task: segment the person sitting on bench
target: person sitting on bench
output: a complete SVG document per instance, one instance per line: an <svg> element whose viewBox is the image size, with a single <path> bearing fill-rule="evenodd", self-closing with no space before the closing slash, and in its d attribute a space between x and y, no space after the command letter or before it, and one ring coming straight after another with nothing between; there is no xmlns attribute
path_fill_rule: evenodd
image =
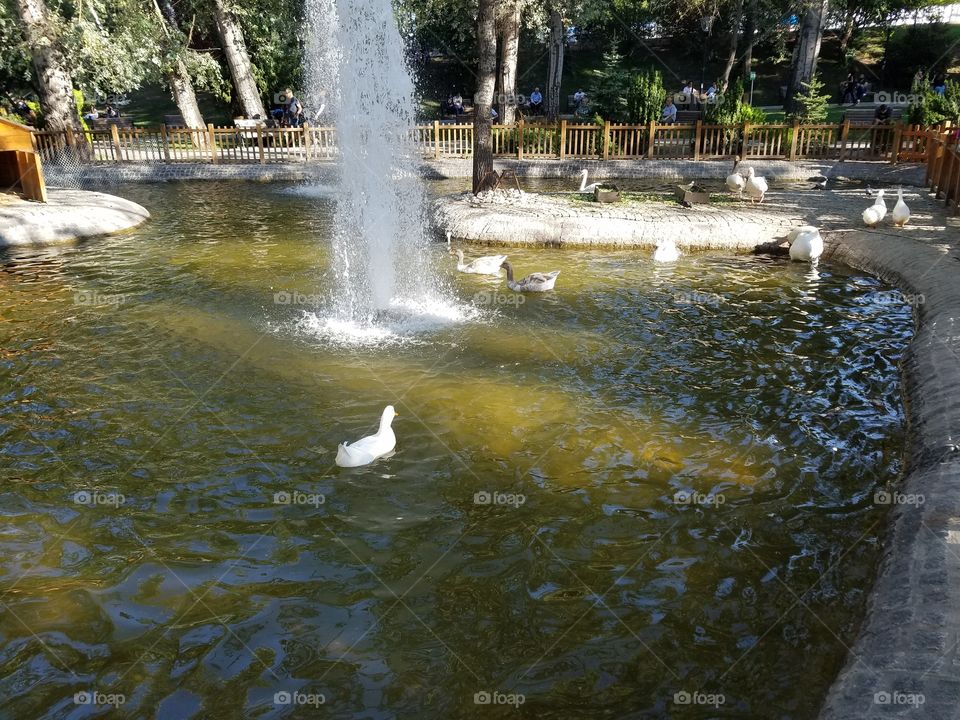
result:
<svg viewBox="0 0 960 720"><path fill-rule="evenodd" d="M541 115L543 99L542 95L538 87L530 94L529 103L531 114Z"/></svg>
<svg viewBox="0 0 960 720"><path fill-rule="evenodd" d="M668 124L675 123L677 119L677 108L673 101L673 97L668 97L662 113L661 121Z"/></svg>

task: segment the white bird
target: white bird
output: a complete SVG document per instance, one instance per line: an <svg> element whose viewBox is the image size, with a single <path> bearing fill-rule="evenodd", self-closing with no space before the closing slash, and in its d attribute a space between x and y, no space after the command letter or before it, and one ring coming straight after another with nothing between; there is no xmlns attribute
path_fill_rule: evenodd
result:
<svg viewBox="0 0 960 720"><path fill-rule="evenodd" d="M789 252L791 260L817 263L819 258L823 254L824 245L823 240L818 229L811 226L803 226L794 238L790 246Z"/></svg>
<svg viewBox="0 0 960 720"><path fill-rule="evenodd" d="M595 189L601 185L601 183L594 183L587 186L588 172L587 168L581 171L581 183L578 192L585 193L592 193Z"/></svg>
<svg viewBox="0 0 960 720"><path fill-rule="evenodd" d="M397 415L393 406L388 404L383 411L378 432L374 435L367 436L351 444L343 443L339 444L335 463L341 467L357 467L369 464L394 450L396 443L396 438L391 426L393 419Z"/></svg>
<svg viewBox="0 0 960 720"><path fill-rule="evenodd" d="M910 210L903 198L902 187L898 188L898 200L892 212L891 217L893 224L899 227L903 227L910 219Z"/></svg>
<svg viewBox="0 0 960 720"><path fill-rule="evenodd" d="M518 281L514 281L513 270L510 263L504 260L502 266L506 269L507 275L507 284L510 289L516 292L543 292L553 290L558 275L561 274L559 270L542 273L538 272L532 273Z"/></svg>
<svg viewBox="0 0 960 720"><path fill-rule="evenodd" d="M884 198L884 190L877 190L874 204L865 210L862 214L863 222L869 227L876 227L883 219L886 215L887 209Z"/></svg>
<svg viewBox="0 0 960 720"><path fill-rule="evenodd" d="M752 201L757 199L761 204L768 189L768 185L765 178L755 175L755 171L752 166L747 169L747 173L745 185L745 189L750 196Z"/></svg>
<svg viewBox="0 0 960 720"><path fill-rule="evenodd" d="M674 262L678 260L680 256L680 252L676 246L675 242L671 237L658 242L653 257L654 261L662 263Z"/></svg>
<svg viewBox="0 0 960 720"><path fill-rule="evenodd" d="M792 244L800 233L808 232L819 231L817 227L810 225L803 225L792 229L788 234L787 239L788 244Z"/></svg>
<svg viewBox="0 0 960 720"><path fill-rule="evenodd" d="M741 197L746 181L742 174L736 170L741 160L740 155L736 156L733 168L733 172L726 177L726 186L730 192L735 192Z"/></svg>
<svg viewBox="0 0 960 720"><path fill-rule="evenodd" d="M506 255L485 256L478 258L467 264L464 264L464 254L460 248L455 251L458 257L457 270L464 273L481 274L499 275L502 263L507 259Z"/></svg>

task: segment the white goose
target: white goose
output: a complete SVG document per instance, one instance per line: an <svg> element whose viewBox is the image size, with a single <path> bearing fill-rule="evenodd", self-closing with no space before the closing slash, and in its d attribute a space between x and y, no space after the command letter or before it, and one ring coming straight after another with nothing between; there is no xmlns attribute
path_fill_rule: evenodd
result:
<svg viewBox="0 0 960 720"><path fill-rule="evenodd" d="M872 228L877 226L883 219L886 215L887 209L884 198L884 190L881 189L877 191L874 204L865 210L862 214L863 221L867 226Z"/></svg>
<svg viewBox="0 0 960 720"><path fill-rule="evenodd" d="M816 264L823 252L824 246L823 240L818 229L811 226L802 226L794 237L791 243L789 252L791 260L810 262Z"/></svg>
<svg viewBox="0 0 960 720"><path fill-rule="evenodd" d="M903 198L902 187L898 187L898 197L897 202L892 212L891 217L893 224L899 227L903 227L910 219L910 210Z"/></svg>
<svg viewBox="0 0 960 720"><path fill-rule="evenodd" d="M456 252L458 259L457 270L464 273L499 275L501 264L507 259L506 255L485 256L478 258L467 264L464 264L464 254L461 249L457 249Z"/></svg>
<svg viewBox="0 0 960 720"><path fill-rule="evenodd" d="M675 242L671 237L658 242L653 257L654 262L665 263L674 262L678 260L680 256L680 252L676 246Z"/></svg>
<svg viewBox="0 0 960 720"><path fill-rule="evenodd" d="M387 405L383 411L378 432L374 435L367 436L351 444L343 443L339 444L335 463L341 467L357 467L369 464L394 450L396 443L396 438L391 426L396 413L393 405Z"/></svg>
<svg viewBox="0 0 960 720"><path fill-rule="evenodd" d="M740 155L736 156L733 168L733 172L726 177L726 186L730 192L736 192L738 196L742 196L746 180L742 174L736 170L741 160Z"/></svg>
<svg viewBox="0 0 960 720"><path fill-rule="evenodd" d="M755 171L752 166L747 169L747 173L745 185L745 189L750 196L752 201L757 200L762 203L765 194L768 190L768 185L765 178L755 175Z"/></svg>
<svg viewBox="0 0 960 720"><path fill-rule="evenodd" d="M507 284L510 289L516 292L543 292L553 290L558 275L561 274L559 270L542 273L538 272L532 273L518 281L514 280L512 265L504 259L502 266L506 269L507 275Z"/></svg>
<svg viewBox="0 0 960 720"><path fill-rule="evenodd" d="M819 230L816 226L808 225L803 225L792 229L788 234L787 239L788 244L792 244L801 233L812 232L819 232Z"/></svg>
<svg viewBox="0 0 960 720"><path fill-rule="evenodd" d="M587 168L581 171L581 183L578 192L585 193L591 193L595 191L595 189L601 185L601 183L594 183L587 186L588 172Z"/></svg>

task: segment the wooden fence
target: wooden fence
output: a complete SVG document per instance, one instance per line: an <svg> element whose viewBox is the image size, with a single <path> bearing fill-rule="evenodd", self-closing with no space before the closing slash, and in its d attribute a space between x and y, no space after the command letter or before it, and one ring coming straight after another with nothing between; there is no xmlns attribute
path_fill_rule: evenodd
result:
<svg viewBox="0 0 960 720"><path fill-rule="evenodd" d="M936 199L943 199L948 210L952 207L954 215L960 215L960 147L958 147L958 136L955 131L942 132L932 129L928 135L926 145L927 166L926 181Z"/></svg>
<svg viewBox="0 0 960 720"><path fill-rule="evenodd" d="M561 121L556 124L525 124L521 122L514 126L494 125L491 137L496 158L621 160L628 159L726 159L738 154L746 158L796 160L800 159L867 160L919 162L927 161L930 132L917 126L844 124L836 125L765 124L761 125L663 124L586 124ZM154 129L123 129L112 125L109 129L83 132L33 131L34 148L47 163L66 156L97 163L286 163L325 160L338 157L335 128L323 127L242 129L209 125L201 130L161 127ZM411 140L415 148L427 158L463 158L473 156L473 125L436 122L415 127Z"/></svg>

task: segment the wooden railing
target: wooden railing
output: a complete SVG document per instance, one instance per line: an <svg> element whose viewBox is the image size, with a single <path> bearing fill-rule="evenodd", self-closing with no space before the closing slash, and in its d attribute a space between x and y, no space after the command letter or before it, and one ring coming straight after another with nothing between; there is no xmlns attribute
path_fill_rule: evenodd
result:
<svg viewBox="0 0 960 720"><path fill-rule="evenodd" d="M927 166L926 181L936 199L943 199L945 205L949 210L952 206L954 215L960 215L960 144L960 131L948 128L945 132L933 130L928 133L923 149L925 153Z"/></svg>
<svg viewBox="0 0 960 720"><path fill-rule="evenodd" d="M930 132L917 126L844 124L836 125L766 124L762 125L670 124L587 124L564 121L554 124L493 125L492 135L493 155L521 159L725 159L739 154L745 158L798 160L803 159L866 160L922 162L928 158ZM82 133L33 131L34 147L46 162L72 156L87 162L108 163L291 163L332 159L338 155L335 127L267 128L207 127L203 129L168 128L162 125L156 129L123 129L116 127ZM434 123L414 127L411 141L420 154L437 159L471 157L473 152L473 124Z"/></svg>

